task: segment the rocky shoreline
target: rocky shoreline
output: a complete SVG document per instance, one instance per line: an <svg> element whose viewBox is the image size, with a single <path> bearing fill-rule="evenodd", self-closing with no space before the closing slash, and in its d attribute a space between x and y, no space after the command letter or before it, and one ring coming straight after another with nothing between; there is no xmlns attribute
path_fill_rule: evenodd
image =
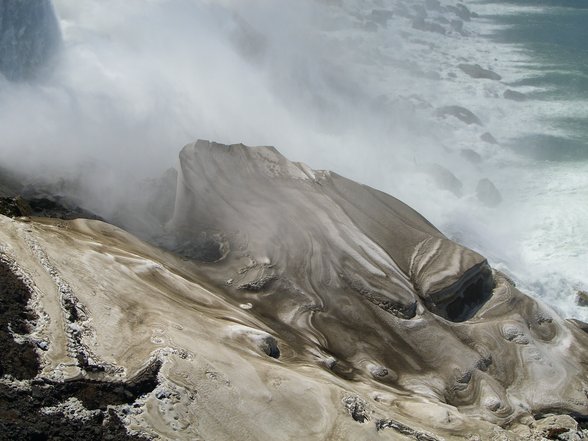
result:
<svg viewBox="0 0 588 441"><path fill-rule="evenodd" d="M0 363L0 439L96 439L121 440L162 439L260 439L583 440L588 436L586 366L588 346L585 324L558 318L552 310L519 292L508 280L488 267L483 257L446 239L420 215L393 198L329 172L317 171L287 160L274 149L223 145L201 141L182 150L173 207L166 224L168 248L182 250L182 256L145 244L125 231L94 219L66 220L73 213L64 207L48 212L55 217L33 217L25 199L4 193L0 221L0 335L4 355Z"/></svg>

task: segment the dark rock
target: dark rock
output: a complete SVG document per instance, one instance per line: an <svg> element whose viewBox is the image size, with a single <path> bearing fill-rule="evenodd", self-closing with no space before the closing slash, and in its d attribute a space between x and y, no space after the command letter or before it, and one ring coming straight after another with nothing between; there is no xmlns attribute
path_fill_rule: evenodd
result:
<svg viewBox="0 0 588 441"><path fill-rule="evenodd" d="M503 96L506 100L507 99L515 101L522 102L527 100L527 96L523 93L519 92L509 89L508 89L504 92Z"/></svg>
<svg viewBox="0 0 588 441"><path fill-rule="evenodd" d="M500 80L503 78L498 74L491 70L482 68L479 64L467 64L463 63L458 65L458 68L464 72L464 73L473 78L480 79Z"/></svg>
<svg viewBox="0 0 588 441"><path fill-rule="evenodd" d="M576 295L576 305L584 307L588 307L588 292L579 290Z"/></svg>
<svg viewBox="0 0 588 441"><path fill-rule="evenodd" d="M23 199L19 196L15 197L0 197L0 214L5 216L12 217L30 216L32 212L30 205Z"/></svg>
<svg viewBox="0 0 588 441"><path fill-rule="evenodd" d="M126 428L112 409L105 409L81 420L62 413L48 414L41 412L42 407L57 405L56 401L45 401L41 398L34 397L25 391L11 388L0 384L0 441L7 441L21 440L26 441L53 440L104 440L109 439L115 441L148 441L145 437L128 434Z"/></svg>
<svg viewBox="0 0 588 441"><path fill-rule="evenodd" d="M273 282L278 278L274 275L268 275L259 278L253 281L242 284L238 286L238 289L248 291L255 292L259 292L265 289L270 287Z"/></svg>
<svg viewBox="0 0 588 441"><path fill-rule="evenodd" d="M32 330L29 323L34 323L37 318L26 306L32 294L25 282L18 277L6 263L0 260L0 345L2 352L0 359L0 376L10 375L18 380L30 380L30 390L23 388L13 388L6 384L0 384L0 440L112 439L117 441L146 440L146 438L128 435L123 424L112 410L101 410L88 419L76 420L62 414L47 414L41 410L46 407L59 405L74 396L88 408L93 409L106 409L109 404L132 403L140 396L153 390L157 385L157 376L162 363L156 360L128 382L91 381L87 380L71 380L67 382L55 382L36 377L40 372L40 361L33 343L26 340L26 335ZM25 336L25 343L16 343L10 331Z"/></svg>
<svg viewBox="0 0 588 441"><path fill-rule="evenodd" d="M494 136L490 133L488 132L486 132L480 136L480 139L485 142L491 144L498 144L498 143Z"/></svg>
<svg viewBox="0 0 588 441"><path fill-rule="evenodd" d="M367 403L359 397L355 396L348 396L343 399L343 403L348 412L352 417L356 421L362 423L369 421L369 417L367 407Z"/></svg>
<svg viewBox="0 0 588 441"><path fill-rule="evenodd" d="M383 419L376 421L376 428L378 432L385 429L392 429L399 433L403 435L412 437L419 441L439 441L439 439L431 435L414 429L406 425L395 420L389 419Z"/></svg>
<svg viewBox="0 0 588 441"><path fill-rule="evenodd" d="M203 232L195 237L182 242L176 246L167 247L180 256L202 262L216 262L222 259L226 255L225 251L226 245L220 237L214 234Z"/></svg>
<svg viewBox="0 0 588 441"><path fill-rule="evenodd" d="M429 175L433 178L437 186L442 189L449 191L458 197L462 197L462 191L463 185L459 179L449 170L437 164L432 164L434 165L429 166L427 170Z"/></svg>
<svg viewBox="0 0 588 441"><path fill-rule="evenodd" d="M363 25L363 29L370 32L376 32L378 29L378 23L371 21L366 21Z"/></svg>
<svg viewBox="0 0 588 441"><path fill-rule="evenodd" d="M372 21L382 26L386 26L388 21L394 16L394 14L391 10L381 9L373 9L369 17Z"/></svg>
<svg viewBox="0 0 588 441"><path fill-rule="evenodd" d="M567 319L567 320L575 325L580 329L585 332L588 333L588 323L586 323L582 321L574 319Z"/></svg>
<svg viewBox="0 0 588 441"><path fill-rule="evenodd" d="M443 35L446 34L445 28L441 25L437 23L428 21L422 17L418 17L413 20L412 28L423 31L432 32L438 33Z"/></svg>
<svg viewBox="0 0 588 441"><path fill-rule="evenodd" d="M31 332L30 323L37 319L36 315L27 309L27 304L32 294L28 287L11 269L9 265L0 260L0 348L2 348L2 355L0 359L0 376L8 375L21 380L34 378L39 370L40 363L34 345L29 342L18 344L13 337L11 331L18 334L25 335Z"/></svg>
<svg viewBox="0 0 588 441"><path fill-rule="evenodd" d="M369 369L370 373L374 378L379 379L387 377L389 374L389 370L382 366L371 366Z"/></svg>
<svg viewBox="0 0 588 441"><path fill-rule="evenodd" d="M66 220L71 220L81 218L99 220L103 220L101 217L70 202L59 197L51 196L45 196L41 197L34 197L26 200L31 208L31 215L33 216L54 218Z"/></svg>
<svg viewBox="0 0 588 441"><path fill-rule="evenodd" d="M482 162L482 158L478 153L473 150L469 149L462 149L460 152L461 156L463 157L470 162L474 164L478 164Z"/></svg>
<svg viewBox="0 0 588 441"><path fill-rule="evenodd" d="M441 4L439 0L426 0L425 3L425 5L426 9L431 10L437 10L435 11L441 10Z"/></svg>
<svg viewBox="0 0 588 441"><path fill-rule="evenodd" d="M410 12L404 3L400 3L396 5L393 11L395 15L406 18L410 18L412 17Z"/></svg>
<svg viewBox="0 0 588 441"><path fill-rule="evenodd" d="M440 291L430 294L428 299L425 302L428 309L432 312L444 318L453 322L460 322L467 321L476 314L487 301L491 298L495 284L492 274L492 270L485 261L474 267L470 268L462 278L453 285Z"/></svg>
<svg viewBox="0 0 588 441"><path fill-rule="evenodd" d="M281 354L278 345L277 340L272 336L266 336L260 343L260 348L264 353L270 357L277 359L279 358Z"/></svg>
<svg viewBox="0 0 588 441"><path fill-rule="evenodd" d="M12 0L1 0L0 5L0 72L8 79L12 81L18 81L34 79L49 65L61 44L61 35L57 18L51 0L36 0L32 1Z"/></svg>
<svg viewBox="0 0 588 441"><path fill-rule="evenodd" d="M476 193L478 200L488 207L494 207L498 205L502 202L502 198L500 193L493 183L488 179L484 178L479 181L476 189Z"/></svg>
<svg viewBox="0 0 588 441"><path fill-rule="evenodd" d="M550 440L556 440L583 439L583 436L578 438L578 423L571 415L562 415L553 414L549 415L537 415L534 417L539 419L535 422L537 431L541 431L544 438Z"/></svg>
<svg viewBox="0 0 588 441"><path fill-rule="evenodd" d="M18 196L0 197L0 214L11 217L33 216L54 218L68 220L82 218L98 220L102 220L99 216L72 203L60 197L39 193L34 189L29 189L24 192L24 196L16 195ZM42 194L42 196L34 196L38 194Z"/></svg>
<svg viewBox="0 0 588 441"><path fill-rule="evenodd" d="M482 125L481 120L472 112L466 108L461 106L453 105L451 106L446 106L439 108L436 112L437 116L444 117L448 115L452 116L456 118L469 125L472 124Z"/></svg>
<svg viewBox="0 0 588 441"><path fill-rule="evenodd" d="M237 50L246 61L261 61L266 53L268 45L268 42L264 35L244 19L238 15L233 16L233 25L230 34L230 39Z"/></svg>
<svg viewBox="0 0 588 441"><path fill-rule="evenodd" d="M341 275L350 288L361 295L373 304L387 312L404 319L412 319L416 314L417 305L416 302L411 302L407 304L403 304L381 293L369 288L366 284L351 275L343 273Z"/></svg>
<svg viewBox="0 0 588 441"><path fill-rule="evenodd" d="M412 17L416 19L421 18L427 18L428 16L427 12L424 6L419 4L413 5L414 16Z"/></svg>
<svg viewBox="0 0 588 441"><path fill-rule="evenodd" d="M452 20L450 23L453 29L460 34L463 33L463 21L459 20Z"/></svg>
<svg viewBox="0 0 588 441"><path fill-rule="evenodd" d="M452 12L456 15L461 19L465 21L470 21L473 16L474 16L466 6L462 4L458 4L454 6L448 6L447 9L448 10Z"/></svg>

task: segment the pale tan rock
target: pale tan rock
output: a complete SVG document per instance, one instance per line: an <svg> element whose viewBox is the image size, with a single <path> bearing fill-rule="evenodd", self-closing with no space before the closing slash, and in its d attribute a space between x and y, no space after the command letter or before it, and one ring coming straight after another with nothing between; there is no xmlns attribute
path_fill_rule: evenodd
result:
<svg viewBox="0 0 588 441"><path fill-rule="evenodd" d="M34 218L28 223L0 216L0 253L30 279L38 293L36 309L48 316L47 324L35 331L37 339L49 342L48 351L40 351L43 363L42 376L63 380L78 377L107 380L129 380L155 360L161 361L157 387L130 406L117 408L130 431L168 439L245 440L529 439L529 432L509 430L523 424L531 430L532 416L549 409L564 413L587 414L588 334L541 303L524 295L498 273L491 270L482 256L447 239L423 217L393 197L328 172L315 171L285 159L274 149L199 143L186 147L181 154L174 216L168 227L182 243L205 233L222 241L225 252L217 262L203 262L182 258L149 245L116 227L94 220L63 221ZM77 317L74 321L66 311L74 303ZM87 365L80 365L78 354L83 353Z"/></svg>

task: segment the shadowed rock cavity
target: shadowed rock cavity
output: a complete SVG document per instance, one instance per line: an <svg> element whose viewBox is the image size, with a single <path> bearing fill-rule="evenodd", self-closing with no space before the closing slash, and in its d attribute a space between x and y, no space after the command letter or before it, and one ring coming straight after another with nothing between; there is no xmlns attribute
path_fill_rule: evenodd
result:
<svg viewBox="0 0 588 441"><path fill-rule="evenodd" d="M453 322L460 322L465 321L473 317L478 311L491 297L494 284L490 267L484 262L478 266L474 267L469 270L469 274L465 275L454 285L445 290L428 294L426 302L431 310L433 312Z"/></svg>
<svg viewBox="0 0 588 441"><path fill-rule="evenodd" d="M61 44L61 35L57 18L51 0L1 0L0 5L0 72L8 79L12 81L30 80L39 77L55 55Z"/></svg>

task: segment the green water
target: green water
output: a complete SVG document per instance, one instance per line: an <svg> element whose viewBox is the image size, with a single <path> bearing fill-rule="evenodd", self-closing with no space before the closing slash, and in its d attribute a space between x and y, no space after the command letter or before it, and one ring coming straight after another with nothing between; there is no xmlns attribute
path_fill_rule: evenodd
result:
<svg viewBox="0 0 588 441"><path fill-rule="evenodd" d="M543 122L546 128L545 133L535 133L520 139L513 140L512 145L521 153L531 155L538 159L555 161L588 160L588 0L517 0L497 2L479 2L500 5L530 6L543 8L542 11L533 10L514 14L500 14L484 16L499 24L507 27L490 36L496 43L514 44L524 48L533 60L532 66L526 66L529 76L523 79L508 83L514 89L524 86L532 86L540 89L528 94L530 99L528 105L532 106L534 102L557 102L559 110L569 105L573 112L554 113L546 117Z"/></svg>

